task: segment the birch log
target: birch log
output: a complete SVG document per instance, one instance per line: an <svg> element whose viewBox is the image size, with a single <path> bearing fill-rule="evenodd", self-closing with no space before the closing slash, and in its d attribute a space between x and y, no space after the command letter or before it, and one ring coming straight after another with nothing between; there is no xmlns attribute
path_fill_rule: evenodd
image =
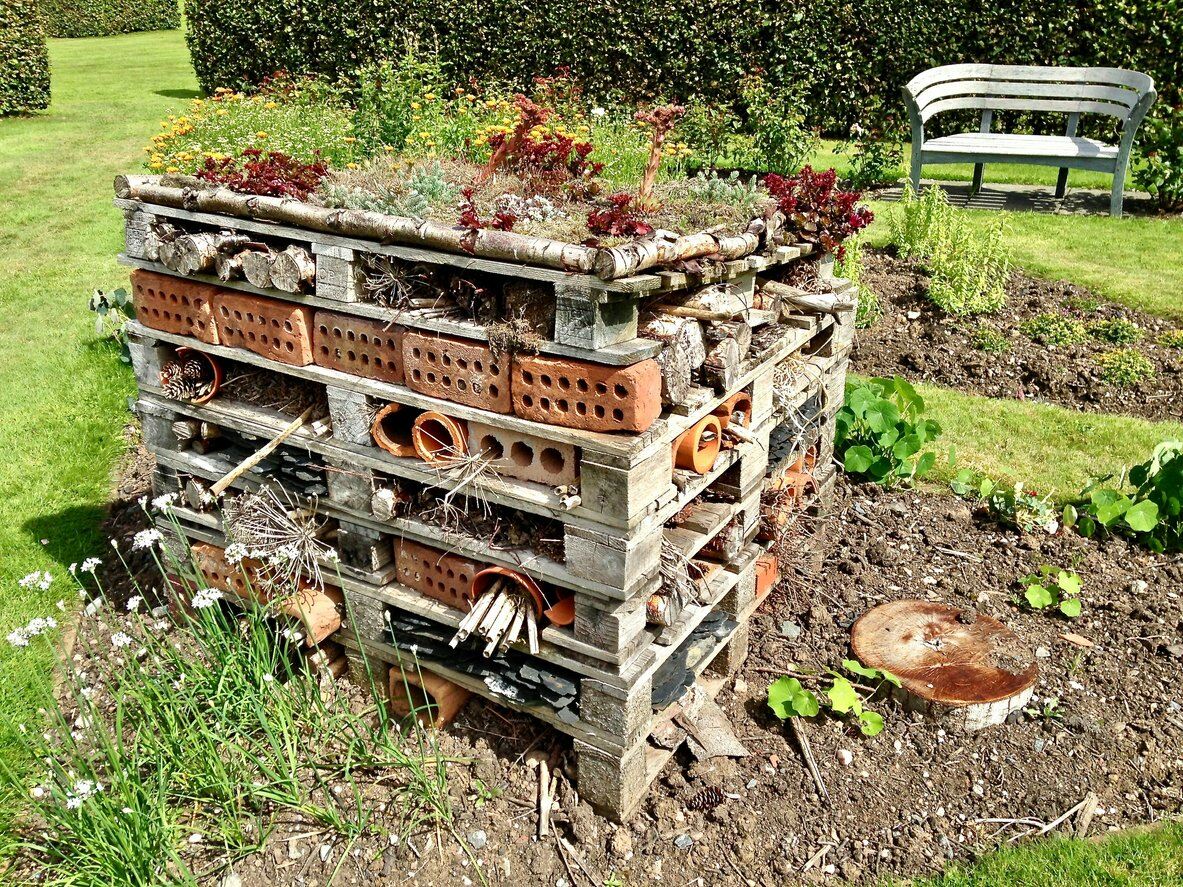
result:
<svg viewBox="0 0 1183 887"><path fill-rule="evenodd" d="M708 257L724 260L738 259L755 252L760 242L758 234L747 232L732 236L719 237L709 232L680 236L673 232L659 229L651 235L619 246L601 249L595 261L595 271L602 279L613 279L634 274L650 268L671 265L679 262Z"/></svg>
<svg viewBox="0 0 1183 887"><path fill-rule="evenodd" d="M175 242L176 260L174 270L185 275L203 273L213 270L220 252L232 253L250 241L247 236L230 233L199 232L178 237Z"/></svg>
<svg viewBox="0 0 1183 887"><path fill-rule="evenodd" d="M856 301L833 293L810 293L797 287L773 281L765 281L762 286L762 290L780 301L781 316L795 312L824 313L836 316L855 307Z"/></svg>
<svg viewBox="0 0 1183 887"><path fill-rule="evenodd" d="M240 255L241 268L248 282L253 286L259 288L270 288L272 284L272 267L276 253L269 248L255 249L243 251Z"/></svg>
<svg viewBox="0 0 1183 887"><path fill-rule="evenodd" d="M410 244L504 261L530 264L570 271L592 272L599 251L591 247L490 229L462 229L426 220L392 216L370 211L326 208L293 199L240 194L224 188L173 187L162 183L159 176L124 175L115 178L115 196L150 204L201 212L272 221L311 230L386 243Z"/></svg>
<svg viewBox="0 0 1183 887"><path fill-rule="evenodd" d="M274 257L271 268L271 282L275 288L285 292L294 293L303 291L315 280L316 270L315 261L307 250L299 246L291 245Z"/></svg>
<svg viewBox="0 0 1183 887"><path fill-rule="evenodd" d="M707 349L712 349L725 339L730 338L735 340L739 347L741 357L746 355L750 349L752 341L752 327L745 321L718 322L704 325L704 343Z"/></svg>
<svg viewBox="0 0 1183 887"><path fill-rule="evenodd" d="M723 391L731 389L738 378L742 362L742 357L739 346L735 339L725 338L719 342L710 350L702 367L703 383Z"/></svg>

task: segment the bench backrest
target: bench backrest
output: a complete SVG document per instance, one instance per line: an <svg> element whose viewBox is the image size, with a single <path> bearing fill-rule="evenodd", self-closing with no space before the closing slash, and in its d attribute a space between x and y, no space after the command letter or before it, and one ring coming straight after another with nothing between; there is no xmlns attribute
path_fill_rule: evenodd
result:
<svg viewBox="0 0 1183 887"><path fill-rule="evenodd" d="M1142 98L1154 90L1153 79L1144 73L1114 68L1047 67L969 64L956 64L929 69L913 78L904 89L905 95L922 124L941 112L960 109L1037 111L1076 114L1098 114L1127 120Z"/></svg>

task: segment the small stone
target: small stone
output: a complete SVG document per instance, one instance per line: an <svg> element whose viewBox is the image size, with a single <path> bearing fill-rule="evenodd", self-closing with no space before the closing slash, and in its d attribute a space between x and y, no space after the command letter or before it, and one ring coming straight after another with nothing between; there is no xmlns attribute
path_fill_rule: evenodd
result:
<svg viewBox="0 0 1183 887"><path fill-rule="evenodd" d="M480 851L487 845L487 835L485 831L480 829L470 832L467 837L470 847L475 851Z"/></svg>
<svg viewBox="0 0 1183 887"><path fill-rule="evenodd" d="M1037 753L1041 753L1045 750L1047 743L1046 739L1038 738L1034 740L1034 749Z"/></svg>
<svg viewBox="0 0 1183 887"><path fill-rule="evenodd" d="M327 844L322 844L319 850L320 861L324 862L327 861L332 851L331 845Z"/></svg>
<svg viewBox="0 0 1183 887"><path fill-rule="evenodd" d="M803 628L792 620L787 620L780 623L779 630L780 635L785 638L791 640L796 640L803 632Z"/></svg>
<svg viewBox="0 0 1183 887"><path fill-rule="evenodd" d="M1129 590L1133 595L1143 595L1147 593L1149 589L1149 584L1144 580L1138 579L1140 580L1134 580L1130 583Z"/></svg>
<svg viewBox="0 0 1183 887"><path fill-rule="evenodd" d="M1045 647L1041 646L1036 648L1035 653L1036 658L1042 659L1046 659L1050 658L1051 654L1049 650Z"/></svg>
<svg viewBox="0 0 1183 887"><path fill-rule="evenodd" d="M906 314L907 320L918 320L921 316L921 312L918 310L909 310Z"/></svg>
<svg viewBox="0 0 1183 887"><path fill-rule="evenodd" d="M847 749L838 749L837 756L842 765L848 767L853 764L854 757L853 752Z"/></svg>
<svg viewBox="0 0 1183 887"><path fill-rule="evenodd" d="M626 829L620 828L615 831L609 839L609 849L612 854L619 858L628 858L633 852L633 844L632 837Z"/></svg>
<svg viewBox="0 0 1183 887"><path fill-rule="evenodd" d="M232 868L223 877L219 883L219 887L242 887L242 881L240 876Z"/></svg>
<svg viewBox="0 0 1183 887"><path fill-rule="evenodd" d="M674 846L681 850L688 850L694 843L693 839L687 834L679 834L674 840Z"/></svg>
<svg viewBox="0 0 1183 887"><path fill-rule="evenodd" d="M748 684L743 678L736 678L734 685L734 692L738 695L742 695L746 693L748 689Z"/></svg>

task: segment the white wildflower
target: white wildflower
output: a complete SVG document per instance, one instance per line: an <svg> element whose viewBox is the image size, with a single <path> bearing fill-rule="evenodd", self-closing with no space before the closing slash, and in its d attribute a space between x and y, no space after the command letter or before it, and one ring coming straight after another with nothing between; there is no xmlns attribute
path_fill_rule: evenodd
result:
<svg viewBox="0 0 1183 887"><path fill-rule="evenodd" d="M153 508L160 511L167 511L178 498L178 494L174 492L160 495L153 499L151 503Z"/></svg>
<svg viewBox="0 0 1183 887"><path fill-rule="evenodd" d="M138 611L143 599L141 595L133 595L126 601L126 610L130 613L134 613Z"/></svg>
<svg viewBox="0 0 1183 887"><path fill-rule="evenodd" d="M146 510L148 501L148 497L145 495L140 497L137 501L141 508Z"/></svg>
<svg viewBox="0 0 1183 887"><path fill-rule="evenodd" d="M119 547L118 539L112 537L109 541L112 548L117 550Z"/></svg>
<svg viewBox="0 0 1183 887"><path fill-rule="evenodd" d="M160 620L153 624L153 627L156 631L161 632L167 631L172 625L166 620Z"/></svg>
<svg viewBox="0 0 1183 887"><path fill-rule="evenodd" d="M71 575L73 575L76 573L78 566L77 562L72 562L69 567L68 570Z"/></svg>
<svg viewBox="0 0 1183 887"><path fill-rule="evenodd" d="M196 609L203 609L212 606L224 596L222 591L218 589L212 589L206 588L198 591L193 598L191 602L191 606Z"/></svg>
<svg viewBox="0 0 1183 887"><path fill-rule="evenodd" d="M90 557L83 561L79 569L83 572L94 573L95 571L102 563L101 559ZM113 544L116 540L112 540Z"/></svg>
<svg viewBox="0 0 1183 887"><path fill-rule="evenodd" d="M339 553L334 549L330 549L324 553L324 560L330 563L338 563L340 559Z"/></svg>
<svg viewBox="0 0 1183 887"><path fill-rule="evenodd" d="M64 599L59 599L56 604L57 609L62 612L66 612L66 603Z"/></svg>
<svg viewBox="0 0 1183 887"><path fill-rule="evenodd" d="M225 548L224 552L224 556L227 562L231 564L237 564L247 557L248 552L246 546L241 543L232 543Z"/></svg>
<svg viewBox="0 0 1183 887"><path fill-rule="evenodd" d="M35 799L40 799L44 797L46 793L44 787L40 786L34 786L30 791L30 795Z"/></svg>
<svg viewBox="0 0 1183 887"><path fill-rule="evenodd" d="M66 799L66 808L70 810L78 810L82 805L82 799L72 795L68 795Z"/></svg>
<svg viewBox="0 0 1183 887"><path fill-rule="evenodd" d="M262 681L266 683L271 683L275 680L273 674L267 673L262 676Z"/></svg>
<svg viewBox="0 0 1183 887"><path fill-rule="evenodd" d="M7 635L7 639L10 644L15 647L24 647L28 646L29 640L29 636L22 627L14 630Z"/></svg>
<svg viewBox="0 0 1183 887"><path fill-rule="evenodd" d="M121 812L126 815L130 815L134 812L131 807L126 807L121 808Z"/></svg>
<svg viewBox="0 0 1183 887"><path fill-rule="evenodd" d="M157 543L163 539L163 534L159 529L151 528L137 532L133 538L132 549L134 551L150 549Z"/></svg>
<svg viewBox="0 0 1183 887"><path fill-rule="evenodd" d="M599 117L605 117L607 113L606 109L602 107L593 107L590 112L592 116Z"/></svg>
<svg viewBox="0 0 1183 887"><path fill-rule="evenodd" d="M132 642L132 637L121 631L111 635L111 642L113 647L117 648L123 648L129 646Z"/></svg>
<svg viewBox="0 0 1183 887"><path fill-rule="evenodd" d="M19 585L24 588L28 588L36 586L42 590L47 590L52 583L53 577L49 572L37 571L28 574L19 580Z"/></svg>

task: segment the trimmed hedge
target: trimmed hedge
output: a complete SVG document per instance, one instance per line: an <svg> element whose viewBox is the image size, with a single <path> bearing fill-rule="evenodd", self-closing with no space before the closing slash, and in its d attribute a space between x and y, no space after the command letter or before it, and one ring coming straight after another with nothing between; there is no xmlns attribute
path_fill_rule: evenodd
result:
<svg viewBox="0 0 1183 887"><path fill-rule="evenodd" d="M356 0L350 4L329 0L206 0L189 10L189 43L197 75L205 89L251 84L278 69L341 76L380 54L398 52L405 34L439 47L444 62L457 79L490 76L519 84L566 65L593 95L625 98L702 96L723 101L733 98L740 73L761 67L775 83L805 83L812 122L831 130L843 130L882 107L899 110L899 89L912 75L932 65L965 61L1031 64L1109 65L1136 68L1154 75L1165 102L1179 102L1183 75L1183 0L1023 0L993 4L953 4L945 0L694 0L673 4L624 3L619 0L454 0Z"/></svg>
<svg viewBox="0 0 1183 887"><path fill-rule="evenodd" d="M40 7L47 36L68 38L102 36L143 31L177 29L182 24L178 0L40 0Z"/></svg>
<svg viewBox="0 0 1183 887"><path fill-rule="evenodd" d="M43 109L48 107L50 99L50 80L47 48L45 37L35 3L30 0L0 0L0 115Z"/></svg>

